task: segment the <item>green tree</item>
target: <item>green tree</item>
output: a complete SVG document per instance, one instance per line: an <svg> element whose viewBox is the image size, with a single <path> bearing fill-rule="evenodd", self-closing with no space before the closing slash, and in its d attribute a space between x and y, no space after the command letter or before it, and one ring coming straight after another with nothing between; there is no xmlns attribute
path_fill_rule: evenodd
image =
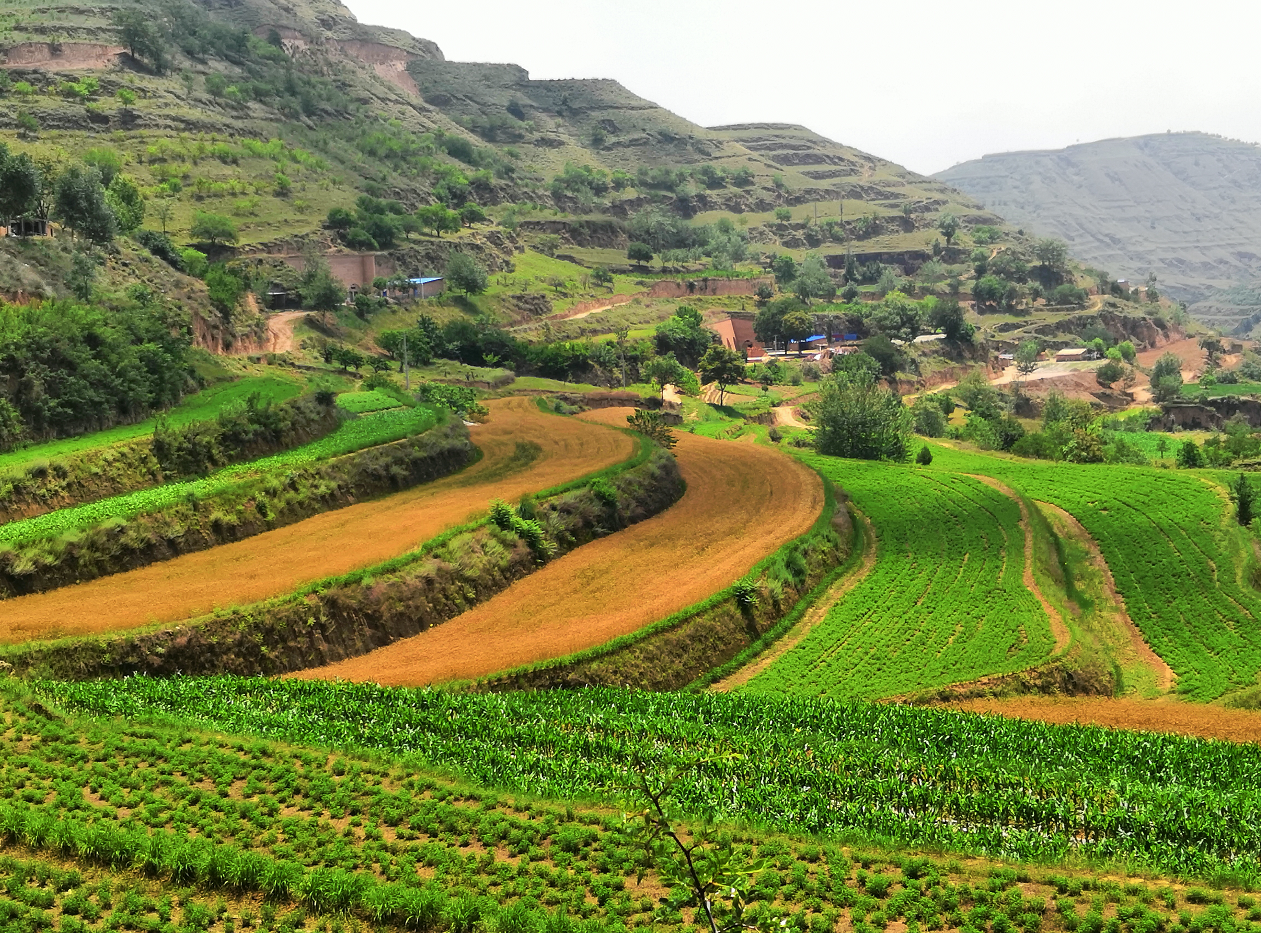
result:
<svg viewBox="0 0 1261 933"><path fill-rule="evenodd" d="M822 381L818 400L808 405L816 423L815 444L820 452L828 455L860 459L904 462L908 455L908 446L913 424L912 415L896 393L880 385L867 372L834 374Z"/></svg>
<svg viewBox="0 0 1261 933"><path fill-rule="evenodd" d="M1178 467L1186 469L1200 468L1204 466L1204 459L1202 450L1193 440L1186 440L1179 448L1176 459Z"/></svg>
<svg viewBox="0 0 1261 933"><path fill-rule="evenodd" d="M700 361L699 369L701 381L705 383L716 383L720 390L720 405L725 404L725 392L729 386L737 384L743 379L745 371L745 362L741 353L716 344L709 347Z"/></svg>
<svg viewBox="0 0 1261 933"><path fill-rule="evenodd" d="M145 216L145 202L138 186L124 175L117 174L106 189L106 200L115 216L118 230L125 235L129 235L139 228Z"/></svg>
<svg viewBox="0 0 1261 933"><path fill-rule="evenodd" d="M1159 457L1163 459L1168 449L1168 439L1162 435L1158 438L1157 447Z"/></svg>
<svg viewBox="0 0 1261 933"><path fill-rule="evenodd" d="M1124 361L1133 365L1136 357L1136 349L1134 345L1131 341L1127 340L1117 344L1117 349L1121 354Z"/></svg>
<svg viewBox="0 0 1261 933"><path fill-rule="evenodd" d="M1068 271L1068 252L1065 244L1055 239L1040 239L1034 245L1033 254L1038 263L1034 274L1045 289L1052 289L1064 282Z"/></svg>
<svg viewBox="0 0 1261 933"><path fill-rule="evenodd" d="M1244 473L1240 473L1235 483L1231 484L1231 490L1236 506L1236 516L1239 524L1246 527L1250 525L1254 516L1255 492Z"/></svg>
<svg viewBox="0 0 1261 933"><path fill-rule="evenodd" d="M939 220L938 229L941 234L946 240L946 245L950 246L959 229L959 222L957 218L953 213L947 212L942 215Z"/></svg>
<svg viewBox="0 0 1261 933"><path fill-rule="evenodd" d="M1180 358L1172 352L1167 352L1158 359L1153 367L1150 378L1154 398L1159 402L1168 401L1180 396L1183 383Z"/></svg>
<svg viewBox="0 0 1261 933"><path fill-rule="evenodd" d="M786 340L796 342L799 356L804 352L803 346L804 342L813 333L813 317L804 310L798 310L785 315L781 322L781 333Z"/></svg>
<svg viewBox="0 0 1261 933"><path fill-rule="evenodd" d="M955 298L938 301L928 316L928 323L930 327L940 331L952 342L965 342L971 340L974 334L974 327L966 321L965 310Z"/></svg>
<svg viewBox="0 0 1261 933"><path fill-rule="evenodd" d="M777 283L781 288L786 287L797 279L798 269L796 261L790 255L778 255L771 258L770 266Z"/></svg>
<svg viewBox="0 0 1261 933"><path fill-rule="evenodd" d="M916 456L916 463L922 466L927 466L931 464L933 457L929 448L925 443Z"/></svg>
<svg viewBox="0 0 1261 933"><path fill-rule="evenodd" d="M11 155L4 145L0 143L0 225L8 225L8 221L36 212L43 186L43 179L38 166L26 153Z"/></svg>
<svg viewBox="0 0 1261 933"><path fill-rule="evenodd" d="M239 232L234 222L227 217L209 212L195 211L189 235L197 242L213 245L238 242Z"/></svg>
<svg viewBox="0 0 1261 933"><path fill-rule="evenodd" d="M94 242L101 243L110 241L117 232L117 220L107 201L100 174L96 168L88 166L71 166L57 180L54 191L54 212L56 217L77 235L81 235Z"/></svg>
<svg viewBox="0 0 1261 933"><path fill-rule="evenodd" d="M86 302L91 299L99 265L97 259L86 251L76 250L73 254L71 260L71 268L66 278L66 282L71 292L78 300Z"/></svg>
<svg viewBox="0 0 1261 933"><path fill-rule="evenodd" d="M652 262L654 254L652 248L646 244L641 242L630 242L627 252L627 259L638 265L644 265Z"/></svg>
<svg viewBox="0 0 1261 933"><path fill-rule="evenodd" d="M433 231L439 238L443 232L457 232L461 227L460 215L440 203L419 208L416 212L415 216L422 227Z"/></svg>
<svg viewBox="0 0 1261 933"><path fill-rule="evenodd" d="M136 103L136 96L135 92L127 88L120 88L115 92L115 97L124 109L129 109Z"/></svg>
<svg viewBox="0 0 1261 933"><path fill-rule="evenodd" d="M677 442L673 433L666 424L660 412L638 409L633 414L627 417L627 421L632 429L644 435L657 444L667 449L673 448Z"/></svg>
<svg viewBox="0 0 1261 933"><path fill-rule="evenodd" d="M643 374L650 382L658 387L662 400L664 400L664 390L667 385L677 385L684 381L687 371L671 352L661 356L654 357L643 369Z"/></svg>
<svg viewBox="0 0 1261 933"><path fill-rule="evenodd" d="M713 343L714 334L702 326L702 317L699 311L689 305L683 305L678 308L673 316L657 326L654 333L654 344L659 355L671 353L686 367L696 367L702 356Z"/></svg>
<svg viewBox="0 0 1261 933"><path fill-rule="evenodd" d="M229 319L246 289L243 280L230 271L222 264L216 264L207 271L205 279L210 300L225 319Z"/></svg>
<svg viewBox="0 0 1261 933"><path fill-rule="evenodd" d="M120 41L128 50L133 60L144 60L157 73L162 73L166 66L165 43L151 16L140 10L121 9L114 12L113 25L119 32Z"/></svg>
<svg viewBox="0 0 1261 933"><path fill-rule="evenodd" d="M605 266L601 265L595 267L592 271L591 277L593 282L596 286L606 288L611 290L614 286L614 274Z"/></svg>
<svg viewBox="0 0 1261 933"><path fill-rule="evenodd" d="M466 227L470 227L475 223L483 223L487 221L487 216L484 210L477 204L470 202L464 205L459 211L459 215L462 222Z"/></svg>
<svg viewBox="0 0 1261 933"><path fill-rule="evenodd" d="M832 300L836 293L836 287L832 281L825 262L817 254L808 254L798 270L794 285L794 292L804 302L808 303L810 299Z"/></svg>
<svg viewBox="0 0 1261 933"><path fill-rule="evenodd" d="M468 295L482 294L487 288L489 283L487 270L476 259L462 252L455 252L449 259L444 273L446 281L449 285Z"/></svg>
<svg viewBox="0 0 1261 933"><path fill-rule="evenodd" d="M313 250L308 252L304 258L304 268L300 282L299 291L304 304L310 310L319 312L326 323L330 314L345 301L347 292L345 287L333 275L328 261L321 255Z"/></svg>
<svg viewBox="0 0 1261 933"><path fill-rule="evenodd" d="M1109 387L1124 375L1124 369L1121 363L1110 359L1097 369L1096 374L1096 379L1099 385L1105 387Z"/></svg>
<svg viewBox="0 0 1261 933"><path fill-rule="evenodd" d="M1015 362L1018 372L1025 374L1032 373L1036 368L1038 357L1041 351L1038 342L1034 340L1028 340L1021 343L1018 347L1015 354Z"/></svg>
<svg viewBox="0 0 1261 933"><path fill-rule="evenodd" d="M1005 299L1007 292L1007 283L996 276L990 275L985 275L973 286L973 296L978 304L992 308L1001 304Z"/></svg>

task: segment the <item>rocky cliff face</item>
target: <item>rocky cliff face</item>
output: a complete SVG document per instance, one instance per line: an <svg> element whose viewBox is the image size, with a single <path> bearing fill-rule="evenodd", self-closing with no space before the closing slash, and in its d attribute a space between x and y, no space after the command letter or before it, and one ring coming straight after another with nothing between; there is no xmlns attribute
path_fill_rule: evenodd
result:
<svg viewBox="0 0 1261 933"><path fill-rule="evenodd" d="M1151 272L1177 297L1193 302L1215 295L1215 291L1261 275L1261 147L1200 133L1181 133L1108 140L1056 150L997 154L958 165L935 176L977 198L985 207L1036 232L1064 239L1075 256L1114 275L1143 280ZM1219 300L1192 311L1228 329L1248 312L1231 311L1231 302Z"/></svg>

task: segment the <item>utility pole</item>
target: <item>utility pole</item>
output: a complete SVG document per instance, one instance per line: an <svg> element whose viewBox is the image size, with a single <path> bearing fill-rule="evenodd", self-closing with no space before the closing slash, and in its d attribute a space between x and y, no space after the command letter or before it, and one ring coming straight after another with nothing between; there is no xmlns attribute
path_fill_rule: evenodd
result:
<svg viewBox="0 0 1261 933"><path fill-rule="evenodd" d="M405 391L410 392L410 372L409 367L406 335L404 333L403 340L403 366L405 378Z"/></svg>

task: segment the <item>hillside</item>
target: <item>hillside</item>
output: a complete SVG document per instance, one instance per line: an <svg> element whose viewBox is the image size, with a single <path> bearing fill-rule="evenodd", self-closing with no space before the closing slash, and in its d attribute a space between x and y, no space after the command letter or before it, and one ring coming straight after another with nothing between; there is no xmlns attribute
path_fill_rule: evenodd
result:
<svg viewBox="0 0 1261 933"><path fill-rule="evenodd" d="M1063 239L1078 259L1138 283L1152 273L1173 295L1188 302L1198 320L1227 331L1249 332L1253 324L1243 320L1261 308L1254 294L1225 291L1261 273L1261 147L1201 133L1178 133L1099 141L1058 150L1003 153L960 164L935 177L966 192L1009 220L1039 233Z"/></svg>

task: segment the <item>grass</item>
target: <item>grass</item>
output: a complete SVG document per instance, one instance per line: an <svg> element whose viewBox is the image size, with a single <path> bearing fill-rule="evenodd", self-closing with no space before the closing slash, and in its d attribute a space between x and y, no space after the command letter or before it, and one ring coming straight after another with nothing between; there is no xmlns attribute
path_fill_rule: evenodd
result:
<svg viewBox="0 0 1261 933"><path fill-rule="evenodd" d="M1261 383L1216 384L1205 388L1196 383L1183 384L1182 393L1183 397L1197 398L1203 395L1213 398L1228 396L1253 395L1261 394Z"/></svg>
<svg viewBox="0 0 1261 933"><path fill-rule="evenodd" d="M303 383L297 379L279 376L251 376L208 388L188 397L164 415L173 427L213 419L219 411L257 392L267 399L277 402L297 396L303 390ZM31 446L0 455L0 470L20 470L37 460L50 460L134 439L153 432L157 417L129 425Z"/></svg>

